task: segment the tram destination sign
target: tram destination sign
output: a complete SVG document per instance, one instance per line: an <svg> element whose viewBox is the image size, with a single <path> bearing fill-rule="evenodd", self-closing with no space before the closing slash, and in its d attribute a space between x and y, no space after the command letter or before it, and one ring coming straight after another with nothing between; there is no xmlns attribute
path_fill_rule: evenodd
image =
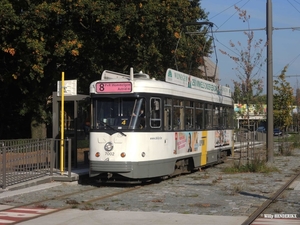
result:
<svg viewBox="0 0 300 225"><path fill-rule="evenodd" d="M96 85L96 92L99 93L128 93L132 92L132 83L130 82L97 82Z"/></svg>

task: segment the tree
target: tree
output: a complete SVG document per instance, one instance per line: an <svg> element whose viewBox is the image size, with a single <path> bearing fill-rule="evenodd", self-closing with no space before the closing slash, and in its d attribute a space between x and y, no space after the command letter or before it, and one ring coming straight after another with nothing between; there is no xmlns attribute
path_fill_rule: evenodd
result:
<svg viewBox="0 0 300 225"><path fill-rule="evenodd" d="M273 108L274 114L274 126L280 128L284 130L289 126L292 124L293 120L291 112L292 112L293 98L293 89L287 81L286 82L285 76L288 66L285 66L281 73L278 77L278 79L274 80L274 104Z"/></svg>
<svg viewBox="0 0 300 225"><path fill-rule="evenodd" d="M11 138L30 137L30 129L32 120L37 126L44 123L51 124L51 109L47 102L53 91L57 89L56 84L64 70L67 79L78 79L78 93L87 94L89 85L94 80L99 79L103 70L108 69L128 73L131 66L137 71L141 70L159 79L164 77L166 69L175 66L174 54L176 46L183 23L205 20L208 16L200 7L199 0L171 0L161 1L129 0L125 1L115 0L101 0L61 1L45 0L22 1L2 0L0 4L0 21L2 25L0 44L0 88L1 94L0 99L1 109L0 138ZM209 53L209 48L205 48L197 55L195 50L192 66L196 69L199 65L199 58ZM191 49L199 49L199 42L203 47L208 40L200 36L197 42L191 45ZM188 55L187 50L183 50L182 55Z"/></svg>
<svg viewBox="0 0 300 225"><path fill-rule="evenodd" d="M250 104L255 106L255 110L258 115L263 108L263 103L257 101L260 99L259 97L263 90L263 84L262 80L259 76L260 70L264 62L263 56L262 54L266 46L262 39L257 40L259 41L254 40L254 32L250 28L250 15L247 15L246 10L242 10L235 6L235 8L239 13L239 17L245 24L246 22L249 30L244 32L247 39L247 43L246 48L242 46L241 42L237 42L235 45L231 40L230 44L236 53L237 51L237 56L229 54L226 51L220 50L222 54L226 55L232 59L236 64L235 70L238 80L239 81L234 81L234 97L237 102L235 102L243 105L246 104L246 109L241 115L247 122L246 126L249 132L250 130L250 112L249 114ZM254 163L255 158L253 152L250 152L250 132L246 137L247 145L246 152L247 162L251 156L252 158L252 163ZM240 156L240 164L242 158ZM239 155L242 156L242 153Z"/></svg>
<svg viewBox="0 0 300 225"><path fill-rule="evenodd" d="M205 76L204 71L200 70L198 65L204 66L205 62L204 57L207 57L211 52L212 38L207 38L207 34L211 28L212 28L213 24L209 22L202 22L198 23L190 23L184 24L181 34L177 34L178 38L178 44L175 53L176 69L177 69L188 74L193 74L194 76L209 80L213 82L215 81L215 77L209 78ZM191 28L194 32L190 32Z"/></svg>
<svg viewBox="0 0 300 225"><path fill-rule="evenodd" d="M221 53L231 58L237 65L234 69L236 73L238 79L237 81L233 81L234 85L234 99L235 103L246 104L247 109L249 109L250 104L256 105L255 109L262 109L263 102L260 101L260 96L263 90L263 82L259 75L264 62L263 56L263 52L265 48L267 43L264 43L262 39L260 39L257 41L254 40L254 32L250 28L250 15L247 15L246 10L242 10L235 6L235 8L239 13L239 17L245 24L246 22L249 30L244 32L247 38L247 43L246 48L242 46L241 42L234 43L230 40L230 45L238 55L234 56L223 50L220 50ZM249 114L249 110L247 110L246 110L244 115L241 116L248 119L248 129L250 130Z"/></svg>

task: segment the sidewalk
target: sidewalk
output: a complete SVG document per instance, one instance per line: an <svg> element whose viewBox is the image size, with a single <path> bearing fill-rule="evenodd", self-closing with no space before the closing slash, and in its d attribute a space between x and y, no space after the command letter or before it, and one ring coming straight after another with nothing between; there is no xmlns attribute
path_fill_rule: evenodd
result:
<svg viewBox="0 0 300 225"><path fill-rule="evenodd" d="M76 209L70 209L45 216L28 221L19 223L23 225L53 225L70 224L83 225L87 224L92 225L99 225L97 224L106 225L152 225L172 225L176 224L185 225L197 225L201 224L210 225L239 225L243 223L248 217L242 216L238 217L228 216L220 216L200 215L184 214L170 213L148 212L117 211L106 211L100 210L84 211Z"/></svg>

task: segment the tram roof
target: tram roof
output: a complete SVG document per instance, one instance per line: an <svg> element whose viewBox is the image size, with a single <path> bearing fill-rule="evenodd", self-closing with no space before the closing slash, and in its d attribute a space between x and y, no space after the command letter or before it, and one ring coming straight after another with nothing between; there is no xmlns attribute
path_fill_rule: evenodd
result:
<svg viewBox="0 0 300 225"><path fill-rule="evenodd" d="M99 94L119 94L123 91L100 93L96 91L97 89L96 87L99 83L107 85L110 84L128 84L132 89L125 91L126 94L133 93L152 93L156 95L161 94L187 98L194 99L200 99L204 101L227 104L230 105L234 104L232 100L228 93L224 95L221 91L217 93L213 92L216 90L210 90L190 88L186 86L176 83L176 81L171 83L166 81L160 81L161 80L150 79L148 75L143 76L142 74L134 74L140 76L132 76L124 74L108 71L104 71L102 75L102 79L94 82L90 86L90 93ZM166 80L170 78L170 74L173 73L173 78L175 73L180 73L179 75L181 79L191 79L183 77L187 74L181 73L177 71L169 69L166 74ZM206 82L200 84L203 85L207 84L212 86L207 86L210 88L214 88L219 86L211 82L205 81L199 78L192 77L194 83L200 80ZM103 77L107 75L107 73L109 77ZM114 74L115 76L111 75Z"/></svg>
<svg viewBox="0 0 300 225"><path fill-rule="evenodd" d="M216 94L208 92L193 89L180 86L175 84L171 84L163 81L155 82L153 80L153 84L149 83L149 87L146 83L144 87L143 86L142 82L136 83L135 86L135 92L142 92L142 90L147 90L147 92L152 93L163 94L175 96L180 97L195 99L199 99L210 102L215 102L227 104L232 104L232 99L226 96Z"/></svg>

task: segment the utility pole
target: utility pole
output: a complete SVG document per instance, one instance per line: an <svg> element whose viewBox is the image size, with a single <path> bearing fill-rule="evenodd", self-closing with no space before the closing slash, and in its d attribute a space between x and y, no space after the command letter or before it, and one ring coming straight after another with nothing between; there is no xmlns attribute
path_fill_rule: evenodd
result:
<svg viewBox="0 0 300 225"><path fill-rule="evenodd" d="M267 24L267 162L272 164L274 162L274 158L273 127L273 74L273 61L272 34L273 30L272 19L272 2L271 0L267 0L266 6L267 12L266 14L267 16L266 20Z"/></svg>

